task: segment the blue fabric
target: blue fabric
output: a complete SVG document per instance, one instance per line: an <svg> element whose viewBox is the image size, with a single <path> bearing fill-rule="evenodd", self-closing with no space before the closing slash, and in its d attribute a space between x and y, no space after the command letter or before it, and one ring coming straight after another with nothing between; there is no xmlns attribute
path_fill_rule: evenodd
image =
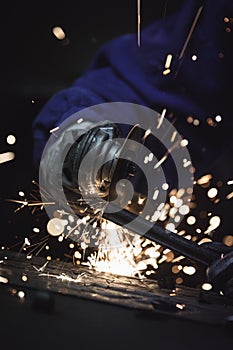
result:
<svg viewBox="0 0 233 350"><path fill-rule="evenodd" d="M160 112L165 108L174 114L175 127L190 141L190 152L199 175L218 157L232 145L232 91L233 74L232 69L233 49L232 32L227 32L226 27L232 28L232 23L224 23L224 17L233 17L233 0L200 1L194 0L186 0L178 11L153 23L142 31L141 38L141 47L137 46L136 34L127 34L111 41L106 43L97 53L83 76L74 81L72 86L54 95L42 109L33 124L34 142L34 162L38 166L43 148L49 136L49 130L57 126L68 117L81 109L104 102L130 102L144 105ZM179 59L180 54L198 9L202 4L203 9L183 58ZM215 118L219 113L222 117L221 126L211 127L205 122L208 117ZM165 61L168 54L173 54L170 74L163 75ZM186 122L189 115L200 120L200 126L196 127ZM192 55L198 55L196 62L191 59ZM217 141L225 135L224 140Z"/></svg>

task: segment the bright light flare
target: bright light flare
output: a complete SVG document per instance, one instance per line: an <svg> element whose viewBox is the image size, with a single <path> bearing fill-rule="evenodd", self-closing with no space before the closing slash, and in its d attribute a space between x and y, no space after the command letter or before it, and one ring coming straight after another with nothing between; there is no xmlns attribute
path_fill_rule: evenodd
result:
<svg viewBox="0 0 233 350"><path fill-rule="evenodd" d="M6 277L0 276L0 283L7 284L8 283L8 279Z"/></svg>
<svg viewBox="0 0 233 350"><path fill-rule="evenodd" d="M12 145L16 143L16 137L13 135L8 135L6 139L6 142L10 145Z"/></svg>
<svg viewBox="0 0 233 350"><path fill-rule="evenodd" d="M215 198L218 193L218 190L216 188L212 188L208 190L207 195L209 198Z"/></svg>
<svg viewBox="0 0 233 350"><path fill-rule="evenodd" d="M52 28L52 32L57 39L60 40L64 40L66 36L66 35L63 29L59 26L56 26Z"/></svg>
<svg viewBox="0 0 233 350"><path fill-rule="evenodd" d="M209 283L203 283L201 287L203 289L201 290L208 291L209 291L213 288L211 284Z"/></svg>
<svg viewBox="0 0 233 350"><path fill-rule="evenodd" d="M64 225L62 221L63 220L61 220L57 218L53 218L49 220L47 224L47 229L48 233L52 236L58 236L63 233L64 229Z"/></svg>
<svg viewBox="0 0 233 350"><path fill-rule="evenodd" d="M1 154L0 155L0 164L13 160L15 158L15 154L12 152L6 152Z"/></svg>
<svg viewBox="0 0 233 350"><path fill-rule="evenodd" d="M192 266L184 266L183 268L183 272L188 275L192 275L196 273L196 268Z"/></svg>

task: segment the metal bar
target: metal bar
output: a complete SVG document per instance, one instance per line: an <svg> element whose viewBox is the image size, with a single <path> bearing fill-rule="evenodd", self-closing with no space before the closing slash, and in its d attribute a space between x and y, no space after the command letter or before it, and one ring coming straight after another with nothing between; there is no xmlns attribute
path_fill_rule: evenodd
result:
<svg viewBox="0 0 233 350"><path fill-rule="evenodd" d="M108 212L104 212L103 215L104 218L113 222L121 226L125 226L127 229L166 247L194 261L208 266L214 261L220 257L220 253L213 252L194 242L188 240L183 237L178 235L173 232L166 229L155 223L151 228L151 222L150 222L139 216L124 209L122 210L116 211L117 208L112 205L109 205ZM112 212L110 212L109 208L113 208ZM137 218L136 225L134 220Z"/></svg>

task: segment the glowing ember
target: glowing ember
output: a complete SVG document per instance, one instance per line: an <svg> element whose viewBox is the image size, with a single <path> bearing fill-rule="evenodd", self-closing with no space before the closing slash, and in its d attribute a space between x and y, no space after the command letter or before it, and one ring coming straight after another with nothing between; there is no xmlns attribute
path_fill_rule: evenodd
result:
<svg viewBox="0 0 233 350"><path fill-rule="evenodd" d="M47 225L47 229L50 235L54 236L58 236L63 233L64 229L64 226L61 220L57 218L50 219Z"/></svg>
<svg viewBox="0 0 233 350"><path fill-rule="evenodd" d="M212 289L212 285L209 283L204 283L205 284L202 284L201 288L203 289L201 290L210 291Z"/></svg>
<svg viewBox="0 0 233 350"><path fill-rule="evenodd" d="M233 236L231 235L226 235L223 239L223 243L228 246L230 247L233 246Z"/></svg>
<svg viewBox="0 0 233 350"><path fill-rule="evenodd" d="M183 268L183 272L188 275L192 275L196 273L196 268L192 266L184 266Z"/></svg>
<svg viewBox="0 0 233 350"><path fill-rule="evenodd" d="M23 282L26 282L28 279L26 275L22 275L22 277L21 278Z"/></svg>
<svg viewBox="0 0 233 350"><path fill-rule="evenodd" d="M0 154L0 164L3 163L13 160L15 158L15 154L12 152L7 152Z"/></svg>
<svg viewBox="0 0 233 350"><path fill-rule="evenodd" d="M168 54L166 59L165 66L166 69L169 69L172 61L172 56L173 58L172 54Z"/></svg>
<svg viewBox="0 0 233 350"><path fill-rule="evenodd" d="M212 179L212 175L210 174L208 174L201 177L201 178L197 180L197 183L200 185L204 185L202 184L210 183L208 182Z"/></svg>
<svg viewBox="0 0 233 350"><path fill-rule="evenodd" d="M16 137L13 135L8 135L6 139L6 142L10 145L11 145L15 144L16 140Z"/></svg>
<svg viewBox="0 0 233 350"><path fill-rule="evenodd" d="M6 277L0 276L0 283L8 284L6 283L8 283L8 279Z"/></svg>
<svg viewBox="0 0 233 350"><path fill-rule="evenodd" d="M142 46L141 45L141 0L137 0L137 31L138 39L137 37L138 41L138 47Z"/></svg>
<svg viewBox="0 0 233 350"><path fill-rule="evenodd" d="M216 188L213 188L209 189L207 194L209 198L213 198L216 197L217 193L218 195L218 190Z"/></svg>
<svg viewBox="0 0 233 350"><path fill-rule="evenodd" d="M219 216L213 216L209 221L209 226L205 232L205 234L209 233L215 229L220 225L221 221L221 220Z"/></svg>
<svg viewBox="0 0 233 350"><path fill-rule="evenodd" d="M221 122L222 118L220 115L217 115L215 118L216 122Z"/></svg>
<svg viewBox="0 0 233 350"><path fill-rule="evenodd" d="M24 299L25 297L25 293L23 291L19 291L17 294L20 299Z"/></svg>
<svg viewBox="0 0 233 350"><path fill-rule="evenodd" d="M58 40L62 40L65 39L66 35L63 29L59 26L56 26L52 28L52 31L54 35Z"/></svg>

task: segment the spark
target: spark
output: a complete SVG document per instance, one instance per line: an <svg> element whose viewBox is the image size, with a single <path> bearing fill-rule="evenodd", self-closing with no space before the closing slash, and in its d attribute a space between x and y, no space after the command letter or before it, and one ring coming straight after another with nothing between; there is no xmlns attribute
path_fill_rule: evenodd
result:
<svg viewBox="0 0 233 350"><path fill-rule="evenodd" d="M209 291L213 288L211 284L209 283L203 283L201 287L203 289L201 290Z"/></svg>
<svg viewBox="0 0 233 350"><path fill-rule="evenodd" d="M151 162L152 161L154 156L153 153L150 153L148 157L148 161Z"/></svg>
<svg viewBox="0 0 233 350"><path fill-rule="evenodd" d="M203 233L207 234L214 230L215 229L220 225L221 221L220 217L218 216L213 216L209 221L209 226L205 232Z"/></svg>
<svg viewBox="0 0 233 350"><path fill-rule="evenodd" d="M52 129L51 128L50 133L54 133L55 131L59 130L59 127L56 127Z"/></svg>
<svg viewBox="0 0 233 350"><path fill-rule="evenodd" d="M181 310L183 310L185 308L185 304L176 304L176 307Z"/></svg>
<svg viewBox="0 0 233 350"><path fill-rule="evenodd" d="M167 16L166 15L167 10L168 0L165 1L164 12L163 17Z"/></svg>
<svg viewBox="0 0 233 350"><path fill-rule="evenodd" d="M181 205L179 208L179 212L181 215L185 215L189 213L189 206L187 205Z"/></svg>
<svg viewBox="0 0 233 350"><path fill-rule="evenodd" d="M168 190L169 186L167 183L164 183L162 186L163 191L164 190Z"/></svg>
<svg viewBox="0 0 233 350"><path fill-rule="evenodd" d="M15 144L16 140L16 137L13 135L8 135L6 139L6 142L10 145L11 145Z"/></svg>
<svg viewBox="0 0 233 350"><path fill-rule="evenodd" d="M221 122L222 118L220 115L217 115L215 118L216 122Z"/></svg>
<svg viewBox="0 0 233 350"><path fill-rule="evenodd" d="M208 117L206 121L209 126L213 127L215 125L213 119L209 117L209 119Z"/></svg>
<svg viewBox="0 0 233 350"><path fill-rule="evenodd" d="M48 233L52 236L58 236L63 233L64 229L64 224L63 226L62 220L61 220L57 218L53 218L49 220L47 224L47 229Z"/></svg>
<svg viewBox="0 0 233 350"><path fill-rule="evenodd" d="M163 71L163 75L165 75L165 76L169 74L171 71L170 69L167 69Z"/></svg>
<svg viewBox="0 0 233 350"><path fill-rule="evenodd" d="M166 58L165 64L165 68L168 69L169 69L172 61L173 56L171 55L173 54L168 54Z"/></svg>
<svg viewBox="0 0 233 350"><path fill-rule="evenodd" d="M21 278L23 282L26 282L28 279L26 275L22 275L22 277Z"/></svg>
<svg viewBox="0 0 233 350"><path fill-rule="evenodd" d="M162 124L167 110L165 109L167 108L164 108L160 117L159 116L159 121L157 127L158 130Z"/></svg>
<svg viewBox="0 0 233 350"><path fill-rule="evenodd" d="M233 185L233 180L229 180L227 183L227 185Z"/></svg>
<svg viewBox="0 0 233 350"><path fill-rule="evenodd" d="M144 137L143 135L143 140L147 138L145 137L148 137L151 133L151 129L147 129L145 132Z"/></svg>
<svg viewBox="0 0 233 350"><path fill-rule="evenodd" d="M231 235L226 235L223 239L224 244L230 247L233 246L233 236Z"/></svg>
<svg viewBox="0 0 233 350"><path fill-rule="evenodd" d="M137 0L137 42L139 48L141 45L141 1L139 0Z"/></svg>
<svg viewBox="0 0 233 350"><path fill-rule="evenodd" d="M40 206L44 207L46 205L53 205L56 203L54 202L41 202L43 201L39 202L39 201L37 202L29 202L28 201L27 206L31 207L29 206Z"/></svg>
<svg viewBox="0 0 233 350"><path fill-rule="evenodd" d="M174 149L176 149L179 144L179 140L175 143L174 144L174 145L168 149L162 158L155 164L154 169L157 169L167 158L169 154L171 154Z"/></svg>
<svg viewBox="0 0 233 350"><path fill-rule="evenodd" d="M201 122L197 119L194 119L193 124L193 125L198 126L200 123Z"/></svg>
<svg viewBox="0 0 233 350"><path fill-rule="evenodd" d="M196 61L197 60L197 56L195 55L193 55L192 58L193 61Z"/></svg>
<svg viewBox="0 0 233 350"><path fill-rule="evenodd" d="M182 284L183 283L183 279L180 277L179 276L176 280L176 284Z"/></svg>
<svg viewBox="0 0 233 350"><path fill-rule="evenodd" d="M197 219L193 216L189 216L187 219L187 223L190 225L191 225L195 224L196 220Z"/></svg>
<svg viewBox="0 0 233 350"><path fill-rule="evenodd" d="M29 242L28 238L25 237L25 239L24 244L30 246L30 240Z"/></svg>
<svg viewBox="0 0 233 350"><path fill-rule="evenodd" d="M229 193L226 197L226 199L230 199L233 198L233 192Z"/></svg>
<svg viewBox="0 0 233 350"><path fill-rule="evenodd" d="M187 119L188 124L189 123L193 123L193 117L192 116L188 116Z"/></svg>
<svg viewBox="0 0 233 350"><path fill-rule="evenodd" d="M15 208L15 212L21 210L26 207L34 207L33 210L35 210L37 206L40 206L41 209L43 209L45 205L53 205L56 203L54 202L43 202L38 200L36 201L21 200L9 199L4 199L7 201L19 204L22 204L16 210Z"/></svg>
<svg viewBox="0 0 233 350"><path fill-rule="evenodd" d="M76 259L81 259L82 256L80 252L79 251L75 251L74 256Z"/></svg>
<svg viewBox="0 0 233 350"><path fill-rule="evenodd" d="M15 158L15 154L12 152L6 152L1 154L0 155L0 164L13 160Z"/></svg>
<svg viewBox="0 0 233 350"><path fill-rule="evenodd" d="M25 293L23 291L19 291L17 294L20 299L24 299L25 297Z"/></svg>
<svg viewBox="0 0 233 350"><path fill-rule="evenodd" d="M40 252L44 249L47 243L45 242L36 253L35 255L38 256ZM30 254L32 253L31 251ZM40 243L41 243L41 242L40 241Z"/></svg>
<svg viewBox="0 0 233 350"><path fill-rule="evenodd" d="M66 35L63 29L59 26L56 26L52 28L52 32L57 39L60 40L64 40L66 36Z"/></svg>
<svg viewBox="0 0 233 350"><path fill-rule="evenodd" d="M173 232L176 232L175 227L176 226L172 223L170 223L166 225L166 229L167 229Z"/></svg>
<svg viewBox="0 0 233 350"><path fill-rule="evenodd" d="M207 195L209 198L215 198L218 193L218 190L216 188L212 188L208 190Z"/></svg>
<svg viewBox="0 0 233 350"><path fill-rule="evenodd" d="M156 200L158 196L159 192L159 191L157 188L154 192L153 196L153 200Z"/></svg>
<svg viewBox="0 0 233 350"><path fill-rule="evenodd" d="M177 134L177 131L174 131L173 133L170 141L173 143Z"/></svg>
<svg viewBox="0 0 233 350"><path fill-rule="evenodd" d="M154 167L154 169L156 169L167 159L168 155L167 153L159 160L161 161L158 161Z"/></svg>
<svg viewBox="0 0 233 350"><path fill-rule="evenodd" d="M184 266L183 268L183 272L188 275L192 275L196 273L196 268L192 266Z"/></svg>
<svg viewBox="0 0 233 350"><path fill-rule="evenodd" d="M33 268L38 272L44 272L44 271L46 267L49 262L50 261L46 261L43 266L42 266L39 268L37 268L37 267L33 265Z"/></svg>
<svg viewBox="0 0 233 350"><path fill-rule="evenodd" d="M202 185L209 183L209 182L212 178L212 175L211 174L207 174L203 176L197 180L197 184Z"/></svg>
<svg viewBox="0 0 233 350"><path fill-rule="evenodd" d="M197 23L202 11L203 7L202 5L198 10L195 17L190 29L189 33L188 33L187 37L180 54L179 56L179 60L181 60L183 57L185 53L186 49L188 45L192 35Z"/></svg>
<svg viewBox="0 0 233 350"><path fill-rule="evenodd" d="M32 245L30 247L31 249L34 245L34 248L29 252L28 252L27 256L32 255L32 253L38 249L39 247L39 249L36 254L36 256L39 255L39 254L43 249L46 245L47 243L47 241L49 237L46 236L44 239L39 242Z"/></svg>
<svg viewBox="0 0 233 350"><path fill-rule="evenodd" d="M144 203L146 198L142 197L139 197L138 200L138 204L141 205Z"/></svg>
<svg viewBox="0 0 233 350"><path fill-rule="evenodd" d="M183 159L183 167L185 167L185 168L189 166L190 164L191 166L191 161L186 160L188 159Z"/></svg>
<svg viewBox="0 0 233 350"><path fill-rule="evenodd" d="M188 140L184 139L183 140L182 139L180 143L181 147L186 147L188 144Z"/></svg>
<svg viewBox="0 0 233 350"><path fill-rule="evenodd" d="M0 276L0 283L8 284L6 283L8 283L8 279L6 277Z"/></svg>
<svg viewBox="0 0 233 350"><path fill-rule="evenodd" d="M178 257L174 259L173 259L172 263L173 261L173 263L178 262L186 258L184 256L180 256Z"/></svg>
<svg viewBox="0 0 233 350"><path fill-rule="evenodd" d="M80 274L75 278L73 278L64 273L62 273L59 275L47 273L42 273L38 275L40 276L44 276L57 279L59 280L70 282L74 282L76 283L81 281L83 277L86 277L86 273L82 273Z"/></svg>

